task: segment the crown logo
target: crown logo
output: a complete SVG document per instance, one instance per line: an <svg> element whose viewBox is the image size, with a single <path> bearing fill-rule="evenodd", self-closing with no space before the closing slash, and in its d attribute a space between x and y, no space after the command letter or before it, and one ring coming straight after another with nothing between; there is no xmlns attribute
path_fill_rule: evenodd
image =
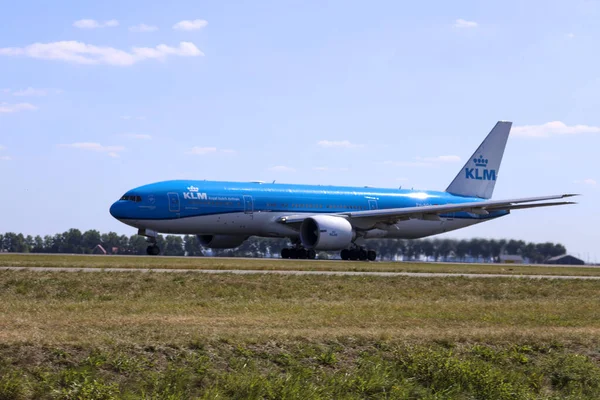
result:
<svg viewBox="0 0 600 400"><path fill-rule="evenodd" d="M187 187L187 190L190 192L198 192L199 189L196 187L192 185L192 186Z"/></svg>
<svg viewBox="0 0 600 400"><path fill-rule="evenodd" d="M476 166L481 167L486 167L488 163L488 159L484 159L482 155L480 155L479 158L477 158L473 159L474 162Z"/></svg>

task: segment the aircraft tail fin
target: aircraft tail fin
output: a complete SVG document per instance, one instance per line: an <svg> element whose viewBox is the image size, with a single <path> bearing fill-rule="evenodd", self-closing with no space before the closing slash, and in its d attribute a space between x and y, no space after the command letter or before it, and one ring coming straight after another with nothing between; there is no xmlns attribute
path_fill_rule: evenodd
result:
<svg viewBox="0 0 600 400"><path fill-rule="evenodd" d="M494 127L463 167L445 191L455 195L488 199L492 197L500 166L512 123L508 121L498 121Z"/></svg>

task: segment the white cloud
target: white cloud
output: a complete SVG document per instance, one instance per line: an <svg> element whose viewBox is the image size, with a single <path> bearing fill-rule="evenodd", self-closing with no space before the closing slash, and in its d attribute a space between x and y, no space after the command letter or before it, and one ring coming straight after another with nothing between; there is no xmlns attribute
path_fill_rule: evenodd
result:
<svg viewBox="0 0 600 400"><path fill-rule="evenodd" d="M208 22L205 20L199 19L195 19L197 20L184 20L179 22L174 25L173 24L173 29L178 30L190 31L194 30L198 30L203 28L207 26Z"/></svg>
<svg viewBox="0 0 600 400"><path fill-rule="evenodd" d="M354 144L347 140L339 141L320 140L317 144L318 146L326 148L352 148L361 147L364 145L358 144Z"/></svg>
<svg viewBox="0 0 600 400"><path fill-rule="evenodd" d="M46 96L48 92L47 91L46 89L35 89L31 87L28 87L27 89L16 91L12 93L15 96Z"/></svg>
<svg viewBox="0 0 600 400"><path fill-rule="evenodd" d="M443 156L431 157L416 157L416 159L422 161L426 162L439 163L447 163L460 162L461 160L462 159L458 156L454 155L441 155Z"/></svg>
<svg viewBox="0 0 600 400"><path fill-rule="evenodd" d="M279 165L277 166L276 166L269 168L270 171L279 172L293 172L297 171L293 168L287 166Z"/></svg>
<svg viewBox="0 0 600 400"><path fill-rule="evenodd" d="M125 133L127 134L123 134L123 136L128 138L135 139L145 140L149 140L153 137L151 135L147 134Z"/></svg>
<svg viewBox="0 0 600 400"><path fill-rule="evenodd" d="M0 156L0 160L3 161L8 161L13 159L9 156Z"/></svg>
<svg viewBox="0 0 600 400"><path fill-rule="evenodd" d="M454 24L454 27L459 28L474 28L478 27L478 23L474 21L469 21L462 19L457 19Z"/></svg>
<svg viewBox="0 0 600 400"><path fill-rule="evenodd" d="M218 152L216 147L200 147L196 146L191 149L187 154L202 155Z"/></svg>
<svg viewBox="0 0 600 400"><path fill-rule="evenodd" d="M573 135L589 133L600 133L600 127L584 125L577 125L569 126L560 121L553 121L539 125L531 125L517 126L512 128L511 133L516 136L531 137L546 137L558 135Z"/></svg>
<svg viewBox="0 0 600 400"><path fill-rule="evenodd" d="M313 167L312 170L317 171L322 171L320 172L329 171L338 171L342 172L344 171L348 171L348 168L345 167L333 168L325 166L320 166L318 167Z"/></svg>
<svg viewBox="0 0 600 400"><path fill-rule="evenodd" d="M0 113L13 113L23 111L32 110L36 110L39 109L35 106L29 103L20 103L14 104L4 103L0 103Z"/></svg>
<svg viewBox="0 0 600 400"><path fill-rule="evenodd" d="M141 24L129 27L129 31L134 32L152 32L158 30L157 26L148 25L141 23Z"/></svg>
<svg viewBox="0 0 600 400"><path fill-rule="evenodd" d="M21 90L1 89L0 88L0 92L11 94L14 96L24 97L29 96L36 96L40 97L42 96L46 96L51 93L59 94L63 92L62 90L58 89L40 88L36 89L36 88L29 87Z"/></svg>
<svg viewBox="0 0 600 400"><path fill-rule="evenodd" d="M395 167L428 167L433 166L433 163L429 162L415 161L387 161L383 162L383 164L384 165Z"/></svg>
<svg viewBox="0 0 600 400"><path fill-rule="evenodd" d="M203 56L204 54L192 42L180 42L179 47L171 47L164 44L161 44L153 48L147 47L133 47L130 52L110 47L104 47L92 45L76 41L59 41L61 42L41 43L35 43L22 48L17 47L9 48L0 48L0 55L9 56L23 56L40 59L57 60L87 65L102 64L121 66L129 66L141 61L148 59L157 59L163 61L166 57L171 55L178 56Z"/></svg>
<svg viewBox="0 0 600 400"><path fill-rule="evenodd" d="M597 185L597 181L593 179L590 178L582 180L574 181L574 183L578 184L582 184L591 186L595 186Z"/></svg>
<svg viewBox="0 0 600 400"><path fill-rule="evenodd" d="M113 19L107 21L101 22L91 19L81 19L73 23L73 26L82 29L92 29L108 27L115 27L119 25L118 21Z"/></svg>
<svg viewBox="0 0 600 400"><path fill-rule="evenodd" d="M111 157L118 157L118 153L126 149L122 146L104 146L99 143L91 142L76 142L78 143L64 144L59 144L58 147L70 148L91 151L106 153Z"/></svg>
<svg viewBox="0 0 600 400"><path fill-rule="evenodd" d="M236 153L236 151L231 149L219 149L215 147L205 147L195 146L189 151L185 153L187 154L198 155L217 154L215 153L226 154L232 154Z"/></svg>
<svg viewBox="0 0 600 400"><path fill-rule="evenodd" d="M429 157L415 157L415 161L386 161L381 164L395 167L431 167L446 163L452 163L461 161L461 157L454 155L441 155L443 156Z"/></svg>
<svg viewBox="0 0 600 400"><path fill-rule="evenodd" d="M570 33L566 34L566 37L570 39L572 39L576 36L575 35L574 33Z"/></svg>

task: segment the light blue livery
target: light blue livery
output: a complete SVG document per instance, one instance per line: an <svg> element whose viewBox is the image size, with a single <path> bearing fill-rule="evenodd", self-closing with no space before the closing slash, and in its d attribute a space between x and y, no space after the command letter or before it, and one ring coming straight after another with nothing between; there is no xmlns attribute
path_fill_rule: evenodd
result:
<svg viewBox="0 0 600 400"><path fill-rule="evenodd" d="M153 183L130 190L111 206L110 214L120 221L138 229L138 234L147 237L150 244L147 254L154 255L161 253L156 244L157 233L197 235L202 245L211 248L235 248L251 236L289 238L292 246L282 251L282 258L314 258L318 250L341 250L341 259L375 260L377 255L364 244L371 238L419 238L451 231L507 215L514 209L573 204L566 201L548 202L575 195L570 194L503 200L490 200L499 172L500 165L512 123L505 121L499 121L445 191L420 191L397 189L247 182L176 180Z"/></svg>

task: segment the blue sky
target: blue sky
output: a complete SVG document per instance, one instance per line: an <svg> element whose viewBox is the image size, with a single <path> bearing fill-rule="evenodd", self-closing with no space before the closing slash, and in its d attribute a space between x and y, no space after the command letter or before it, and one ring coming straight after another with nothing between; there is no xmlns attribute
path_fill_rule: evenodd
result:
<svg viewBox="0 0 600 400"><path fill-rule="evenodd" d="M587 0L561 1L460 1L456 2L342 1L169 2L109 1L98 2L24 1L3 4L0 22L0 177L4 196L0 196L0 230L49 235L73 227L131 234L132 230L112 218L107 211L111 203L132 187L164 179L262 180L283 182L444 189L497 121L510 120L513 126L494 193L495 199L575 192L583 194L576 206L519 211L506 218L447 234L452 237L516 238L534 242L551 241L564 243L571 253L600 262L599 238L600 164L597 154L600 143L600 74L598 53L600 2Z"/></svg>

